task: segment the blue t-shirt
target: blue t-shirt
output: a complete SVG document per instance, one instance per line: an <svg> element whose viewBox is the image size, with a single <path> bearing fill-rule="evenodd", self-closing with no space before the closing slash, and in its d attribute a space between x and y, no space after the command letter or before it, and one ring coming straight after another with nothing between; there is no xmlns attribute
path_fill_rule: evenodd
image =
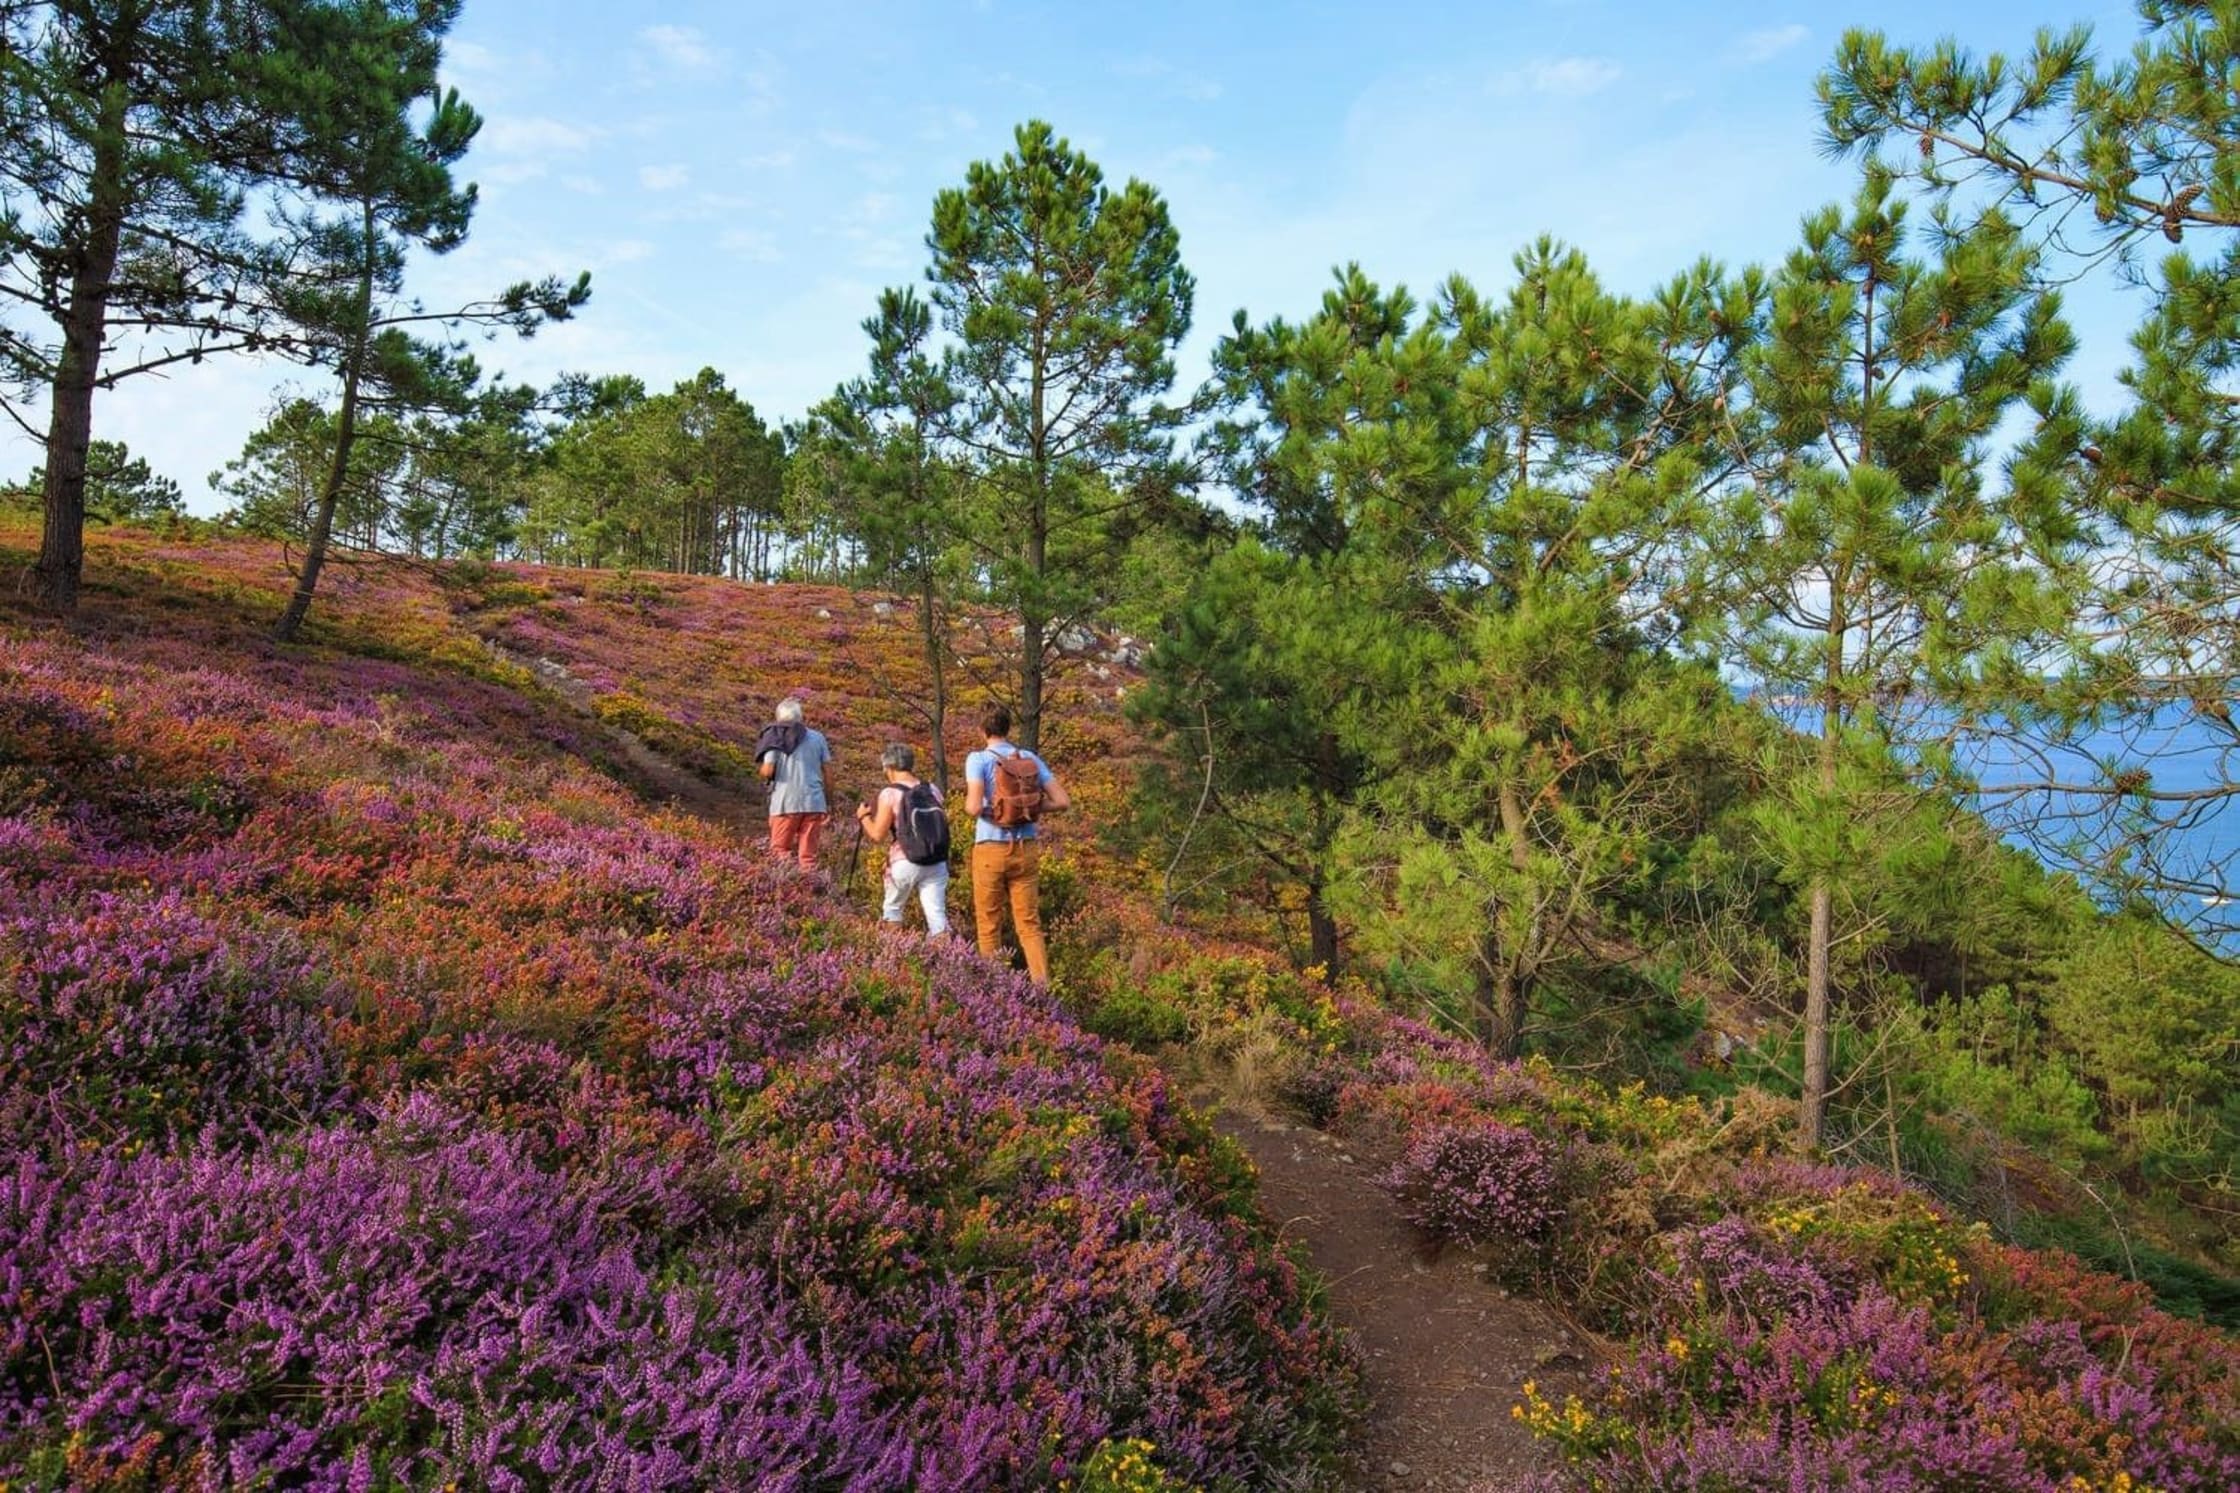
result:
<svg viewBox="0 0 2240 1493"><path fill-rule="evenodd" d="M995 792L995 761L1000 756L1009 756L1024 751L1007 743L1003 750L987 749L969 753L965 766L967 778L980 784L983 811L975 820L974 843L1005 842L1037 838L1037 825L1031 823L1008 829L997 825L987 815L993 811ZM1027 751L1025 755L1039 768L1039 781L1046 790L1055 776L1038 755Z"/></svg>

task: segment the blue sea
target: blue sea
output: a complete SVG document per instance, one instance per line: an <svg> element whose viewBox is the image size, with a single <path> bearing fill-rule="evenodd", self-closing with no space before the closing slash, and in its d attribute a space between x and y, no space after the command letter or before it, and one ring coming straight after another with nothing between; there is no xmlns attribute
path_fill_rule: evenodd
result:
<svg viewBox="0 0 2240 1493"><path fill-rule="evenodd" d="M2054 746L2022 734L1986 736L1963 746L1959 761L1981 786L1980 808L2012 839L2063 867L2095 863L2136 876L2142 892L2176 921L2208 933L2240 933L2240 732L2191 714L2172 711L2118 728L2098 730ZM2112 782L2139 790L2129 797L2107 791Z"/></svg>
<svg viewBox="0 0 2240 1493"><path fill-rule="evenodd" d="M2133 890L2205 940L2240 954L2240 730L2186 711L2173 710L2056 742L2022 727L1954 734L1956 764L1979 786L1975 806L2007 839L2057 869L2075 871L2110 896ZM1948 735L1951 720L1924 717L1902 735L1916 741ZM1817 725L1801 712L1778 702L1774 712L1810 733ZM2119 783L2140 791L2128 796L2110 788Z"/></svg>

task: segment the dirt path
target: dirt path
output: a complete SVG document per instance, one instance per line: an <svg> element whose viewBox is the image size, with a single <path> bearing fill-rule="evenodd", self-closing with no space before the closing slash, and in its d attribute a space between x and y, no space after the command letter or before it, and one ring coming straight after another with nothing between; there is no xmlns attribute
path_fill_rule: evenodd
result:
<svg viewBox="0 0 2240 1493"><path fill-rule="evenodd" d="M1298 1243L1328 1282L1332 1313L1355 1337L1371 1402L1353 1487L1362 1490L1450 1490L1454 1493L1506 1493L1547 1463L1547 1453L1510 1414L1527 1378L1556 1400L1581 1388L1589 1370L1576 1334L1537 1303L1501 1293L1464 1254L1428 1255L1374 1179L1379 1164L1313 1128L1227 1107L1217 1114L1217 1125L1246 1149L1259 1168L1261 1206L1287 1241ZM1218 1094L1192 1094L1196 1103L1217 1104Z"/></svg>
<svg viewBox="0 0 2240 1493"><path fill-rule="evenodd" d="M1333 1315L1355 1338L1371 1403L1352 1486L1361 1490L1423 1490L1427 1493L1507 1493L1546 1462L1545 1452L1510 1415L1527 1378L1557 1400L1580 1387L1588 1367L1574 1333L1545 1309L1490 1286L1466 1255L1428 1255L1373 1178L1378 1164L1325 1132L1229 1106L1211 1089L1192 1093L1192 1102L1217 1111L1217 1125L1246 1149L1259 1169L1261 1206L1286 1241L1299 1244L1326 1281ZM718 788L597 715L593 692L561 665L488 644L495 653L535 673L617 752L651 797L736 830L760 834L762 813L746 796Z"/></svg>

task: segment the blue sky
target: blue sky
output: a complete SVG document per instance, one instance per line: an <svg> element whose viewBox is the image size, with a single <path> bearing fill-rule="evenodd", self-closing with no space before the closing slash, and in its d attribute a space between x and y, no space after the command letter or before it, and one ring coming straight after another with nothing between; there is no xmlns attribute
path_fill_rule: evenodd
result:
<svg viewBox="0 0 2240 1493"><path fill-rule="evenodd" d="M593 271L594 300L575 324L485 350L484 362L540 384L562 370L633 373L658 389L713 365L769 420L792 417L861 367L860 324L881 286L919 280L932 195L1006 149L1018 121L1046 117L1117 179L1139 175L1166 195L1199 287L1195 329L1180 359L1185 381L1202 377L1210 344L1240 306L1257 318L1310 311L1336 263L1358 259L1374 277L1425 291L1458 270L1488 289L1507 283L1511 254L1542 232L1576 243L1617 288L1644 290L1701 254L1736 263L1784 254L1804 212L1849 191L1851 170L1820 155L1812 83L1845 25L1866 23L1923 44L1949 32L1977 49L2021 49L2039 24L2093 21L2105 45L2128 46L2137 18L2128 4L1917 3L1728 5L1601 0L1362 5L908 3L657 4L468 0L450 52L450 78L487 119L466 169L483 199L469 244L420 268L413 286L435 305L543 272ZM102 397L96 423L181 481L199 512L218 507L203 480L238 448L282 384L326 394L299 373L236 363L201 367ZM2076 307L2086 347L2073 372L2104 395L2133 312L2102 293ZM0 472L21 473L38 453L19 437L0 449Z"/></svg>

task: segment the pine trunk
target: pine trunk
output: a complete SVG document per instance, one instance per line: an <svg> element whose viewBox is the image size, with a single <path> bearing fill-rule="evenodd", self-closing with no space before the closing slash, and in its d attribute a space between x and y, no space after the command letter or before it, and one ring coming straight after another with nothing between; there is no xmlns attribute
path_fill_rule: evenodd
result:
<svg viewBox="0 0 2240 1493"><path fill-rule="evenodd" d="M1814 878L1810 890L1803 1066L1798 1130L1802 1144L1809 1148L1821 1144L1829 1083L1832 968L1831 964L1833 889L1826 874ZM1833 797L1837 777L1840 713L1832 694L1824 706L1817 777L1824 803Z"/></svg>
<svg viewBox="0 0 2240 1493"><path fill-rule="evenodd" d="M932 565L928 563L920 569L919 610L922 642L930 682L929 721L931 737L930 763L934 779L945 795L950 789L946 751L946 713L945 642Z"/></svg>
<svg viewBox="0 0 2240 1493"><path fill-rule="evenodd" d="M306 539L306 547L293 595L273 631L276 641L293 642L308 614L323 566L340 496L346 483L357 418L361 377L371 338L371 314L374 270L373 217L368 207L362 224L367 237L354 339L346 365L342 397L338 412L335 450Z"/></svg>
<svg viewBox="0 0 2240 1493"><path fill-rule="evenodd" d="M86 479L94 390L98 380L108 305L121 245L125 212L125 144L122 90L105 89L91 172L85 253L72 277L61 352L51 392L43 494L43 535L33 577L41 606L66 616L76 611L83 569Z"/></svg>
<svg viewBox="0 0 2240 1493"><path fill-rule="evenodd" d="M1479 975L1476 1000L1481 1028L1480 1036L1490 1056L1503 1061L1515 1059L1521 1053L1527 990L1516 970L1514 961L1504 956L1497 933L1490 924L1481 934L1478 953Z"/></svg>
<svg viewBox="0 0 2240 1493"><path fill-rule="evenodd" d="M1338 974L1341 955L1338 924L1327 902L1324 886L1319 880L1308 884L1306 909L1309 928L1311 962L1323 970L1326 978L1333 978Z"/></svg>

